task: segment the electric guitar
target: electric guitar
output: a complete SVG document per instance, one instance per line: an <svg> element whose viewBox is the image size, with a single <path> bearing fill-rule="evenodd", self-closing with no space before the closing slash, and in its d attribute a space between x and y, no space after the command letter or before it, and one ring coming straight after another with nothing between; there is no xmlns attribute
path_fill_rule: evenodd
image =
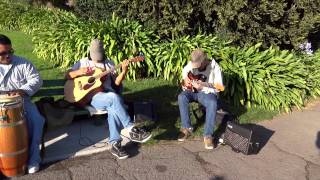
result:
<svg viewBox="0 0 320 180"><path fill-rule="evenodd" d="M207 78L205 75L202 74L194 75L190 70L187 75L187 77L192 81L190 82L194 82L206 87L214 88L220 91L224 91L224 86L220 85L221 84L217 84L209 83L205 82ZM199 91L195 88L194 88L192 84L187 84L183 81L181 84L183 89L186 90L188 90L193 92L197 92Z"/></svg>
<svg viewBox="0 0 320 180"><path fill-rule="evenodd" d="M71 103L76 103L81 106L83 106L89 102L90 102L92 98L96 93L104 91L102 85L103 83L101 79L102 78L110 73L116 69L121 67L123 63L121 63L119 64L113 68L103 71L99 68L95 68L94 73L91 75L87 75L78 77L71 80L67 80L64 86L64 96L65 100ZM138 56L127 60L130 62L139 62L144 60L144 56Z"/></svg>

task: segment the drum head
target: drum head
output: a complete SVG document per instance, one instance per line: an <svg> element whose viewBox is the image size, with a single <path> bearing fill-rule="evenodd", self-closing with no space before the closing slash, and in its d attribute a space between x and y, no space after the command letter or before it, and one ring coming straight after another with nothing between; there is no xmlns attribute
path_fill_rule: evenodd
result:
<svg viewBox="0 0 320 180"><path fill-rule="evenodd" d="M14 105L22 102L22 97L18 95L11 96L5 95L0 95L0 106L5 106Z"/></svg>

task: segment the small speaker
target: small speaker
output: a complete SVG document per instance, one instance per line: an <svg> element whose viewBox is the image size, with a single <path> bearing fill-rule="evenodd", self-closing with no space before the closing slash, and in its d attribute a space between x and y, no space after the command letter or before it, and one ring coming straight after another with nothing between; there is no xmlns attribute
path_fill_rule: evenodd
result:
<svg viewBox="0 0 320 180"><path fill-rule="evenodd" d="M241 152L246 155L257 153L259 147L259 143L257 142L253 142L253 131L241 125L231 121L228 121L227 124L226 130L223 136L223 142L231 147L233 151L237 152Z"/></svg>

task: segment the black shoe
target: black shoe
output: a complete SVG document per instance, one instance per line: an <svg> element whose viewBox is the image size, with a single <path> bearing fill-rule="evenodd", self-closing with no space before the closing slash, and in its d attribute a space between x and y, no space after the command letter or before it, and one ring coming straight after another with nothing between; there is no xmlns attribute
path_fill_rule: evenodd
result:
<svg viewBox="0 0 320 180"><path fill-rule="evenodd" d="M127 159L129 156L126 151L122 148L121 143L121 141L117 141L117 142L112 143L112 146L110 152L119 159Z"/></svg>
<svg viewBox="0 0 320 180"><path fill-rule="evenodd" d="M124 136L128 138L132 141L136 142L143 143L149 140L152 136L152 134L141 128L136 127L132 127L130 131L129 131L126 129L125 129L120 133Z"/></svg>

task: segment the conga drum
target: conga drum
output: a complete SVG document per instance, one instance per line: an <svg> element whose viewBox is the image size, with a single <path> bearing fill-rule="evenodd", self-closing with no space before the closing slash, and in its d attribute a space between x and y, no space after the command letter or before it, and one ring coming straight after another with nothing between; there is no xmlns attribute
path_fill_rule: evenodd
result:
<svg viewBox="0 0 320 180"><path fill-rule="evenodd" d="M0 169L3 174L8 177L23 175L25 171L28 158L28 134L25 116L24 117L23 100L20 96L16 96L0 95Z"/></svg>

